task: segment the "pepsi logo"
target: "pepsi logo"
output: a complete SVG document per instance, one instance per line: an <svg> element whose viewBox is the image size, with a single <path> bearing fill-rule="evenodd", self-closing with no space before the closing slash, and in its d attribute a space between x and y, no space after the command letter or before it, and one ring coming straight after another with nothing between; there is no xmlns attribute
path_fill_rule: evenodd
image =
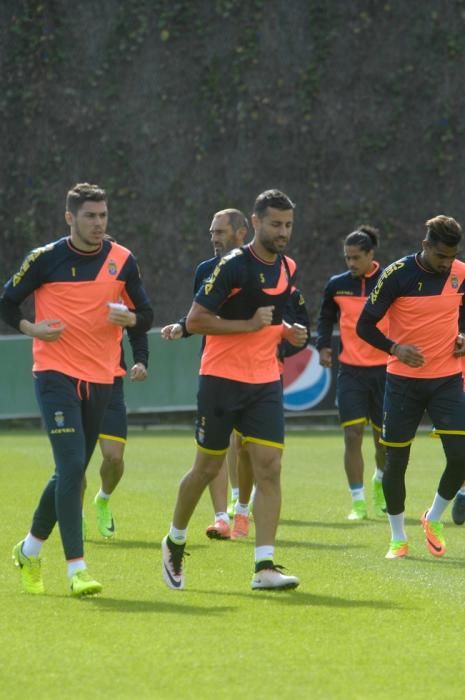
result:
<svg viewBox="0 0 465 700"><path fill-rule="evenodd" d="M313 346L309 345L297 354L285 359L283 376L284 392L284 410L297 411L309 409L320 403L328 393L331 383L331 369L323 368L319 363L319 353Z"/></svg>

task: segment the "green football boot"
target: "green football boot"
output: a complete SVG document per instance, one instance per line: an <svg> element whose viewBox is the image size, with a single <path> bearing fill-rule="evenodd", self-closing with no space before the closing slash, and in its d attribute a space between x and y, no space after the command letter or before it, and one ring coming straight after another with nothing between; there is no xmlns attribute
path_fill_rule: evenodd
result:
<svg viewBox="0 0 465 700"><path fill-rule="evenodd" d="M13 547L12 556L14 563L20 570L23 587L25 592L33 594L44 594L44 586L41 571L41 557L27 557L22 550L23 540Z"/></svg>

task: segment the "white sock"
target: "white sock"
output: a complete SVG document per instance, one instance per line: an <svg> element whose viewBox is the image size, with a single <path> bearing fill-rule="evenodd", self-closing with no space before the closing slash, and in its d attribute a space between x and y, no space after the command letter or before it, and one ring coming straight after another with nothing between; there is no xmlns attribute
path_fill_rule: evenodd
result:
<svg viewBox="0 0 465 700"><path fill-rule="evenodd" d="M24 541L22 547L22 553L27 557L39 557L44 541L39 539L35 537L29 532Z"/></svg>
<svg viewBox="0 0 465 700"><path fill-rule="evenodd" d="M257 563L261 561L268 560L273 561L274 555L274 546L270 545L260 546L255 548L255 562Z"/></svg>
<svg viewBox="0 0 465 700"><path fill-rule="evenodd" d="M374 475L374 479L379 482L381 482L383 478L383 472L381 469L377 468L376 467Z"/></svg>
<svg viewBox="0 0 465 700"><path fill-rule="evenodd" d="M87 568L85 562L83 558L77 558L79 559L67 560L67 569L68 577L72 577L76 572L85 570Z"/></svg>
<svg viewBox="0 0 465 700"><path fill-rule="evenodd" d="M248 503L244 504L237 502L236 502L234 510L235 514L246 516L249 514L249 508Z"/></svg>
<svg viewBox="0 0 465 700"><path fill-rule="evenodd" d="M216 513L215 514L215 521L221 520L225 522L225 523L229 525L230 523L230 519L227 513L225 512L218 512Z"/></svg>
<svg viewBox="0 0 465 700"><path fill-rule="evenodd" d="M106 499L104 500L109 500L111 494L108 494L105 492L100 488L98 493L97 496L99 498Z"/></svg>
<svg viewBox="0 0 465 700"><path fill-rule="evenodd" d="M358 486L354 488L350 488L351 495L353 501L361 500L365 500L364 487L362 486Z"/></svg>
<svg viewBox="0 0 465 700"><path fill-rule="evenodd" d="M442 497L437 493L436 494L431 507L428 511L426 516L427 520L435 521L439 521L450 502Z"/></svg>
<svg viewBox="0 0 465 700"><path fill-rule="evenodd" d="M176 544L185 544L187 537L187 529L181 529L175 528L172 524L169 532L169 536L172 542Z"/></svg>
<svg viewBox="0 0 465 700"><path fill-rule="evenodd" d="M404 512L396 515L392 515L388 514L388 517L391 528L391 540L398 540L407 541L407 537L404 526Z"/></svg>
<svg viewBox="0 0 465 700"><path fill-rule="evenodd" d="M239 497L239 488L231 488L231 500L237 500Z"/></svg>

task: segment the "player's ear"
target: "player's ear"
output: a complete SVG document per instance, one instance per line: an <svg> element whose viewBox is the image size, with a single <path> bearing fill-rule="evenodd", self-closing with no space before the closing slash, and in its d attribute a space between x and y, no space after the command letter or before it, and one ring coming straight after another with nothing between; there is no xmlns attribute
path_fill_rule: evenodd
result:
<svg viewBox="0 0 465 700"><path fill-rule="evenodd" d="M66 212L65 210L65 220L69 227L70 226L71 226L74 218L72 213L71 212L67 210Z"/></svg>

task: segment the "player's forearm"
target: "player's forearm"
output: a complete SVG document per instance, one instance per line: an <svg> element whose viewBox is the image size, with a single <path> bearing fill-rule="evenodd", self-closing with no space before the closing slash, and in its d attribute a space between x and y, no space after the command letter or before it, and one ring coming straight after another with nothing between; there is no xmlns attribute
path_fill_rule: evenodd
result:
<svg viewBox="0 0 465 700"><path fill-rule="evenodd" d="M19 305L6 298L4 295L0 299L0 317L5 323L19 331L24 332L20 327L21 322L23 319L22 313Z"/></svg>
<svg viewBox="0 0 465 700"><path fill-rule="evenodd" d="M140 334L134 332L133 329L127 329L128 336L131 346L134 364L142 363L147 369L149 355L148 338L146 333Z"/></svg>
<svg viewBox="0 0 465 700"><path fill-rule="evenodd" d="M326 318L320 314L317 325L317 333L316 346L318 350L327 347L331 347L331 341L333 332L334 320L332 319Z"/></svg>
<svg viewBox="0 0 465 700"><path fill-rule="evenodd" d="M253 330L251 320L231 320L221 318L211 311L194 302L186 318L186 329L188 333L202 335L220 335L244 333L249 332Z"/></svg>
<svg viewBox="0 0 465 700"><path fill-rule="evenodd" d="M244 320L235 320L223 319L212 314L211 316L199 318L196 317L192 318L188 314L186 321L186 329L188 333L202 335L225 335L251 332L253 329L251 328L250 321Z"/></svg>
<svg viewBox="0 0 465 700"><path fill-rule="evenodd" d="M35 324L30 322L29 321L25 319L21 319L18 326L18 330L25 335L31 337L35 337Z"/></svg>
<svg viewBox="0 0 465 700"><path fill-rule="evenodd" d="M387 353L391 353L392 346L395 345L394 341L390 339L382 333L376 325L380 319L373 318L368 314L362 312L357 324L356 329L357 334L367 343L380 350Z"/></svg>
<svg viewBox="0 0 465 700"><path fill-rule="evenodd" d="M148 305L143 307L139 307L133 312L135 317L135 322L132 328L136 333L145 333L151 328L153 321L153 317L154 315L151 306Z"/></svg>
<svg viewBox="0 0 465 700"><path fill-rule="evenodd" d="M180 319L177 323L181 326L182 332L182 337L185 338L190 337L192 334L187 331L186 325L186 321L187 317L185 315L184 317Z"/></svg>

